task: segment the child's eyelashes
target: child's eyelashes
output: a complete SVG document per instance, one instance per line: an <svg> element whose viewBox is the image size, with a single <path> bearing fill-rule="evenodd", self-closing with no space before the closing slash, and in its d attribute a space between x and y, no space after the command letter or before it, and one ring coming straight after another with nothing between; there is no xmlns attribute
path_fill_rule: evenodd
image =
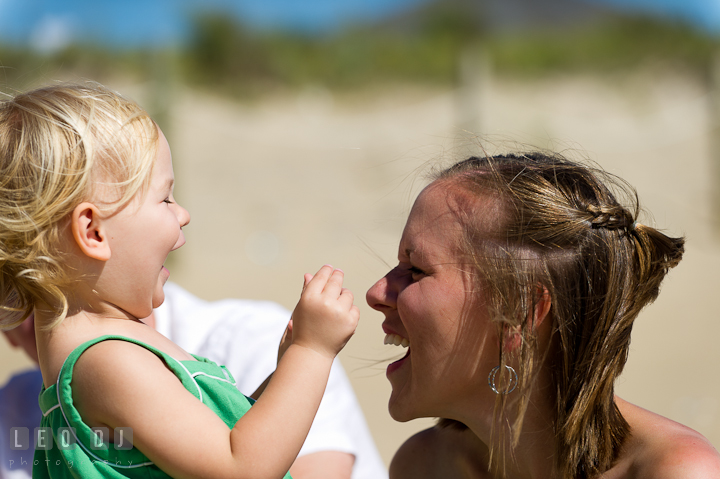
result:
<svg viewBox="0 0 720 479"><path fill-rule="evenodd" d="M174 204L174 201L170 200L169 196L168 198L166 198L162 201L168 204Z"/></svg>

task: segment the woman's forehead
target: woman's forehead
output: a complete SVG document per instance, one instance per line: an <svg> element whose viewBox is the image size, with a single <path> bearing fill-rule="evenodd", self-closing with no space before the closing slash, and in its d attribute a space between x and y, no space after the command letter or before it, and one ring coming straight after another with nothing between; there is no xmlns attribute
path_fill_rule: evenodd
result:
<svg viewBox="0 0 720 479"><path fill-rule="evenodd" d="M457 202L456 194L439 185L432 184L421 192L412 208L405 227L400 244L400 250L405 256L432 254L448 254L457 250L464 232L463 223L464 207Z"/></svg>
<svg viewBox="0 0 720 479"><path fill-rule="evenodd" d="M450 180L439 180L430 184L421 192L412 208L408 222L417 221L429 224L440 222L447 226L456 224L458 228L465 229L470 228L496 232L500 225L503 207L502 202L498 196L490 191L471 190L459 182Z"/></svg>

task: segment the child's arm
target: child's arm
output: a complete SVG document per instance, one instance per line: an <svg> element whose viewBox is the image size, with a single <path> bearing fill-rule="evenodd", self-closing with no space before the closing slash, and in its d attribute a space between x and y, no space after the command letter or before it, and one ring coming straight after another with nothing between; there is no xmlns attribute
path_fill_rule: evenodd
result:
<svg viewBox="0 0 720 479"><path fill-rule="evenodd" d="M353 333L359 317L350 292L342 288L342 272L326 266L322 268L308 284L294 313L293 341L282 358L272 379L258 402L229 430L219 417L190 394L154 354L129 343L112 341L101 343L89 349L77 362L73 384L77 405L86 422L111 428L125 426L133 427L134 444L162 469L173 477L187 477L280 478L291 466L309 429L323 393L333 358Z"/></svg>
<svg viewBox="0 0 720 479"><path fill-rule="evenodd" d="M288 348L292 341L292 316L282 337L278 350L278 363ZM266 379L260 385L250 397L253 399L257 400L264 391L274 374L270 373ZM306 275L305 282L303 288L306 286L310 275Z"/></svg>

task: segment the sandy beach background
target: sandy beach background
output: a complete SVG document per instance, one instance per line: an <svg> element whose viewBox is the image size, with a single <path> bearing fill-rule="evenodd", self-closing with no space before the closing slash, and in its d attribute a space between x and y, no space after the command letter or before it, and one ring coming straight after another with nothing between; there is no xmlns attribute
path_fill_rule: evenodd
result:
<svg viewBox="0 0 720 479"><path fill-rule="evenodd" d="M404 438L433 423L429 418L400 425L388 416L386 405L390 390L384 371L389 360L401 356L399 349L383 345L382 315L370 309L364 301L365 291L396 262L397 245L407 213L428 169L485 149L494 152L527 145L552 148L577 157L587 157L636 186L643 206L654 215L642 221L688 237L684 262L670 274L657 301L643 312L634 329L630 360L616 388L621 397L700 430L716 446L720 445L720 347L720 315L715 301L720 285L720 243L715 225L720 213L712 203L713 188L718 188L720 153L712 149L712 134L718 135L718 124L709 116L710 92L705 84L667 71L648 69L612 77L554 76L530 82L489 77L469 92L398 85L338 96L318 87L249 103L239 103L175 86L171 94L168 129L176 169L176 195L193 216L186 230L187 244L168 261L172 280L206 300L235 297L275 300L291 310L299 294L303 274L329 263L346 271L346 286L354 291L362 320L356 334L340 356L355 389L383 459L388 462ZM0 346L0 383L30 362L6 345ZM148 85L118 82L110 85L145 104L152 92ZM467 118L468 104L479 115Z"/></svg>

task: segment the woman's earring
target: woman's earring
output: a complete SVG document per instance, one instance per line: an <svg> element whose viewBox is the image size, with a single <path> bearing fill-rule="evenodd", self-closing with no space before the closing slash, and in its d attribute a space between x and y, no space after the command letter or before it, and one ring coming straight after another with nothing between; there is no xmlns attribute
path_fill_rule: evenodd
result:
<svg viewBox="0 0 720 479"><path fill-rule="evenodd" d="M505 365L506 370L510 373L510 380L507 386L502 390L498 389L495 384L496 376L497 372L500 370L500 366L496 366L490 371L488 378L488 384L492 391L498 394L502 394L506 395L512 392L516 388L518 381L518 376L516 372L511 366Z"/></svg>

